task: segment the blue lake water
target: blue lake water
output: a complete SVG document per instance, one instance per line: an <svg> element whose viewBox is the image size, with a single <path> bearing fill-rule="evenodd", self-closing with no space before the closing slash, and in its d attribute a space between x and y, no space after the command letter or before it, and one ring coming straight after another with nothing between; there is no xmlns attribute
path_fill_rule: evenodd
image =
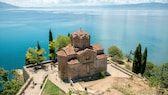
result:
<svg viewBox="0 0 168 95"><path fill-rule="evenodd" d="M141 10L107 9L101 9L97 10L93 9L38 9L31 10L31 9L4 10L0 9L0 66L5 68L9 70L18 68L22 68L25 63L24 61L26 52L29 47L36 47L37 41L39 41L41 46L46 49L46 56L48 52L48 32L50 28L53 33L54 39L58 35L66 35L70 33L74 32L80 29L80 27L85 31L91 33L91 43L100 43L105 49L106 54L109 46L115 45L122 49L124 54L129 53L131 49L134 51L137 45L141 43L143 50L146 46L148 49L148 60L156 64L156 65L160 65L168 61L168 17L168 10Z"/></svg>

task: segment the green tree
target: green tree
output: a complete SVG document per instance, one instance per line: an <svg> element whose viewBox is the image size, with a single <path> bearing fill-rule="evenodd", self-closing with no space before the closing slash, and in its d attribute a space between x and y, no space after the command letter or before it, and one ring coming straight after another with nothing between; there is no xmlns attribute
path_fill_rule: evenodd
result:
<svg viewBox="0 0 168 95"><path fill-rule="evenodd" d="M34 64L37 63L36 55L35 50L34 48L29 48L26 54L26 65L30 64Z"/></svg>
<svg viewBox="0 0 168 95"><path fill-rule="evenodd" d="M38 64L45 60L45 57L42 55L45 53L45 49L41 48L38 42L37 44L37 48L36 49L32 48L29 48L26 54L26 65L31 64Z"/></svg>
<svg viewBox="0 0 168 95"><path fill-rule="evenodd" d="M122 58L123 56L122 50L121 50L116 46L112 46L108 48L108 52L109 56L117 58Z"/></svg>
<svg viewBox="0 0 168 95"><path fill-rule="evenodd" d="M35 52L36 54L37 63L40 63L45 60L45 57L42 55L45 53L45 49L41 48L39 42L37 42L37 47Z"/></svg>
<svg viewBox="0 0 168 95"><path fill-rule="evenodd" d="M147 61L145 70L144 75L147 79L148 78L152 76L153 69L155 66L152 62L148 62Z"/></svg>
<svg viewBox="0 0 168 95"><path fill-rule="evenodd" d="M8 76L9 72L3 68L1 66L0 69L0 78L1 82L4 81L8 81Z"/></svg>
<svg viewBox="0 0 168 95"><path fill-rule="evenodd" d="M48 55L50 60L55 60L56 55L55 52L55 42L53 40L51 29L49 31L49 55Z"/></svg>
<svg viewBox="0 0 168 95"><path fill-rule="evenodd" d="M9 81L5 82L3 86L3 90L1 94L2 95L16 95L16 94L19 90L21 88L22 84L21 82L14 80Z"/></svg>
<svg viewBox="0 0 168 95"><path fill-rule="evenodd" d="M53 41L53 38L51 28L49 31L49 41Z"/></svg>
<svg viewBox="0 0 168 95"><path fill-rule="evenodd" d="M140 70L141 69L140 73L143 75L145 71L147 58L147 49L146 47L142 56L141 66Z"/></svg>
<svg viewBox="0 0 168 95"><path fill-rule="evenodd" d="M140 73L143 75L146 66L146 59L147 59L147 48L145 49L143 58L142 58L142 53L141 53L141 44L138 45L134 53L133 67L132 67L132 71L137 74ZM142 60L143 59L143 60ZM143 63L142 63L143 62Z"/></svg>
<svg viewBox="0 0 168 95"><path fill-rule="evenodd" d="M137 69L138 67L138 58L139 54L138 53L138 48L140 47L137 47L134 53L134 57L132 70L134 73L138 73Z"/></svg>
<svg viewBox="0 0 168 95"><path fill-rule="evenodd" d="M161 75L160 84L162 88L168 88L168 62L162 65Z"/></svg>
<svg viewBox="0 0 168 95"><path fill-rule="evenodd" d="M55 47L57 51L58 51L70 43L70 38L68 36L60 35L56 37L55 42Z"/></svg>
<svg viewBox="0 0 168 95"><path fill-rule="evenodd" d="M8 74L10 73L8 71L1 67L0 67L0 88L3 86L4 82L8 81ZM0 90L2 90L0 89Z"/></svg>

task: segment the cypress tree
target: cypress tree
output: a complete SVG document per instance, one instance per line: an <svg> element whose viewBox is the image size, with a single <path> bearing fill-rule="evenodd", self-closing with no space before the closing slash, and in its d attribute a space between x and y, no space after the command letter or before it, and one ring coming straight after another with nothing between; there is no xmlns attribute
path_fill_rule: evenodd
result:
<svg viewBox="0 0 168 95"><path fill-rule="evenodd" d="M147 58L147 48L145 48L145 49L142 56L141 68L141 72L139 72L143 75L145 71Z"/></svg>
<svg viewBox="0 0 168 95"><path fill-rule="evenodd" d="M138 58L137 69L137 73L140 73L141 65L141 55L142 57L141 50L141 44L139 44L138 47L138 56L137 60Z"/></svg>
<svg viewBox="0 0 168 95"><path fill-rule="evenodd" d="M41 48L38 40L37 42L37 50L40 50Z"/></svg>
<svg viewBox="0 0 168 95"><path fill-rule="evenodd" d="M132 70L134 73L137 73L137 69L136 71L138 60L138 47L137 47L134 53L134 57Z"/></svg>
<svg viewBox="0 0 168 95"><path fill-rule="evenodd" d="M52 46L53 48L54 43L53 45L53 41L52 32L50 28L49 33L49 59L51 60L55 60L55 49L51 48Z"/></svg>
<svg viewBox="0 0 168 95"><path fill-rule="evenodd" d="M52 41L53 40L51 28L49 31L49 41Z"/></svg>
<svg viewBox="0 0 168 95"><path fill-rule="evenodd" d="M134 53L134 57L133 64L132 71L137 74L140 72L141 64L141 44L139 44L136 49Z"/></svg>

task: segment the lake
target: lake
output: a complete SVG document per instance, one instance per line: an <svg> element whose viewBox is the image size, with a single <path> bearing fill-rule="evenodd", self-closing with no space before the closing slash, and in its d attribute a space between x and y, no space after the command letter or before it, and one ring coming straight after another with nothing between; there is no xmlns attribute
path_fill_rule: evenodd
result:
<svg viewBox="0 0 168 95"><path fill-rule="evenodd" d="M41 42L40 43L41 47L45 48L47 57L48 53L48 41L49 29L51 29L53 33L54 38L59 35L66 35L70 33L74 32L82 28L82 30L90 33L91 37L91 43L100 43L105 49L106 54L108 47L114 45L118 46L122 50L124 54L128 54L131 50L134 51L139 43L141 43L143 51L146 46L148 49L148 60L156 64L156 65L160 65L168 61L168 43L167 45L168 39L168 10L164 9L160 10L147 10L143 9L139 10L123 9L112 9L108 8L100 9L65 9L67 8L59 9L28 9L21 8L23 9L9 9L11 10L4 9L0 9L0 66L8 70L20 68L25 65L25 56L26 52L29 47L36 47L37 41Z"/></svg>

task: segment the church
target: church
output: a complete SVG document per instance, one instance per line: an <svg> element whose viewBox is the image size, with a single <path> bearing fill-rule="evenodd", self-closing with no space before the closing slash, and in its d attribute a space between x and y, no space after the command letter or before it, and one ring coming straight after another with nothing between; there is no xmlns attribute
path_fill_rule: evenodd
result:
<svg viewBox="0 0 168 95"><path fill-rule="evenodd" d="M79 79L80 78L94 75L95 74L99 73L103 71L106 72L107 68L107 57L104 53L104 48L99 44L90 44L90 38L91 38L89 33L85 32L81 29L76 32L75 32L70 35L71 43L67 45L67 46L63 48L59 51L57 53L58 65L58 69L59 77L63 80Z"/></svg>

